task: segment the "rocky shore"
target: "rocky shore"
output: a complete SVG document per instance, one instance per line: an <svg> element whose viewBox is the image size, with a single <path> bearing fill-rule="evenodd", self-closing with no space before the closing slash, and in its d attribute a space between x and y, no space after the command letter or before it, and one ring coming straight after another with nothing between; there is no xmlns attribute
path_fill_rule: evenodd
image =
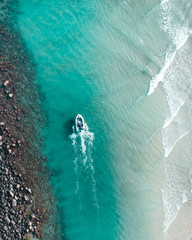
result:
<svg viewBox="0 0 192 240"><path fill-rule="evenodd" d="M46 159L41 153L42 145L42 140L38 131L44 121L44 119L38 97L37 85L35 83L35 69L30 60L29 55L14 23L13 19L16 9L16 1L8 0L0 3L1 16L0 19L0 64L0 239L31 239L35 237L39 239L58 239L57 229L57 225L54 221L46 228L50 231L44 231L45 226L50 222L50 216L55 214L54 201L51 189L47 182L48 170L43 166Z"/></svg>

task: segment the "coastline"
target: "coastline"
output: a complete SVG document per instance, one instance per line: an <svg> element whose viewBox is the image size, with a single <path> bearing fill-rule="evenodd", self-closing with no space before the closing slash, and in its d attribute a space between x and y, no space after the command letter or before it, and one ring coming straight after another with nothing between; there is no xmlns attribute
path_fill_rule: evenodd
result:
<svg viewBox="0 0 192 240"><path fill-rule="evenodd" d="M190 15L188 11L184 14L182 3L171 1L164 1L160 4L147 2L142 4L132 1L132 4L120 4L112 5L110 9L114 10L113 15L105 2L92 6L91 2L82 3L64 4L60 1L22 1L21 8L24 13L20 20L21 31L27 45L32 51L38 65L39 78L46 95L50 121L47 148L47 152L52 170L56 172L54 184L56 194L60 201L62 219L66 226L68 236L72 239L88 239L97 232L92 221L85 222L81 219L94 219L93 214L87 214L90 210L87 193L85 197L84 211L82 215L75 208L81 209L82 201L78 206L78 201L84 193L79 187L83 186L79 180L81 164L75 158L76 149L70 148L68 137L71 127L74 112L81 112L95 135L93 155L96 182L98 189L98 196L102 216L99 220L108 227L99 232L104 237L109 228L111 233L118 231L123 240L129 234L131 239L176 239L171 229L178 229L178 222L182 229L186 229L182 222L188 221L186 217L180 222L180 214L185 208L181 207L177 214L178 205L182 204L191 192L190 181L191 177L186 170L191 169L190 162L191 157L190 137L187 142L184 137L190 128L190 117L183 112L191 112L191 105L183 111L179 118L178 110L186 101L186 94L190 88L190 62L190 45L185 54L181 49L177 51L183 41L178 44L179 39L187 39L181 35L185 32L185 23L172 11L182 9L179 15L188 19ZM147 89L149 82L154 77L159 83L153 94L148 97L140 97ZM163 226L172 221L169 229L164 235ZM114 128L114 122L119 127L119 131L109 131ZM86 10L93 6L93 14ZM179 216L174 222L172 216ZM164 19L171 20L170 24ZM190 36L186 44L191 41ZM103 168L106 172L102 176ZM89 187L90 199L92 195ZM75 192L78 186L78 194ZM191 98L190 92L189 103Z"/></svg>
<svg viewBox="0 0 192 240"><path fill-rule="evenodd" d="M6 14L1 18L0 25L0 38L1 42L0 57L0 99L1 97L0 107L0 180L0 239L32 239L33 236L39 239L59 239L58 228L56 222L56 213L55 200L52 194L52 190L48 180L50 173L45 166L46 158L42 155L41 151L43 147L40 130L45 120L44 114L41 109L41 105L38 96L39 89L35 82L35 68L33 64L30 60L30 56L20 35L12 21L12 16L16 15L17 2L7 0L2 4L1 10Z"/></svg>

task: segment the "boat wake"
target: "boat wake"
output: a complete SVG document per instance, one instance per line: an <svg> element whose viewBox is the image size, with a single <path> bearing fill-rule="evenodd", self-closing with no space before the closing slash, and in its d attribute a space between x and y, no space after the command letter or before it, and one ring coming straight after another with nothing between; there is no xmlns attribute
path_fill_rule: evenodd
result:
<svg viewBox="0 0 192 240"><path fill-rule="evenodd" d="M75 131L75 126L73 126L73 132L74 133L69 136L72 142L72 145L74 149L75 154L74 165L74 170L76 178L76 188L75 193L79 195L80 207L81 208L82 199L86 198L85 194L90 194L90 189L92 193L92 195L93 205L98 209L99 209L99 205L97 200L96 185L94 166L94 162L92 156L92 152L94 137L94 133L90 132L88 127L86 123L85 124L85 130L77 133Z"/></svg>

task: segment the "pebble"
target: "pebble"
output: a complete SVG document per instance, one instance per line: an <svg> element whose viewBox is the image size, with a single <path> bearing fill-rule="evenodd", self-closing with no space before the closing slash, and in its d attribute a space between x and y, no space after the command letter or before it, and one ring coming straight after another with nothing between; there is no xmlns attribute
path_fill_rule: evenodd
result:
<svg viewBox="0 0 192 240"><path fill-rule="evenodd" d="M29 197L25 195L24 197L25 201L29 201Z"/></svg>
<svg viewBox="0 0 192 240"><path fill-rule="evenodd" d="M14 198L12 201L12 205L13 207L17 206L17 202Z"/></svg>
<svg viewBox="0 0 192 240"><path fill-rule="evenodd" d="M15 226L15 223L12 219L11 224Z"/></svg>
<svg viewBox="0 0 192 240"><path fill-rule="evenodd" d="M6 232L8 231L8 230L7 226L5 226L3 227Z"/></svg>
<svg viewBox="0 0 192 240"><path fill-rule="evenodd" d="M26 190L30 193L32 193L31 188L26 188Z"/></svg>
<svg viewBox="0 0 192 240"><path fill-rule="evenodd" d="M22 48L19 43L16 42L14 53L14 34L12 35L3 31L3 25L0 26L0 31L3 35L0 34L0 39L3 43L1 50L0 62L1 80L2 87L0 91L1 104L0 109L0 154L3 156L0 156L0 240L10 240L25 239L26 232L30 232L29 236L33 233L40 239L38 232L33 229L38 229L36 221L40 219L39 214L36 210L36 206L28 204L33 201L31 199L32 190L28 187L26 189L25 181L28 186L31 183L27 183L28 177L24 178L20 173L20 169L15 167L17 160L17 158L20 163L24 155L21 143L25 144L25 139L16 141L22 136L16 133L22 131L22 123L19 123L20 119L20 106L18 103L18 99L15 99L15 94L21 90L20 84L14 84L18 81L17 79L20 75L15 72L17 65L17 61L19 64L19 52ZM25 75L25 69L19 69L19 73ZM10 1L0 0L0 2L5 2L4 10L6 8L6 3ZM21 78L21 84L23 89L25 88L25 84L23 84ZM21 120L25 113L22 109ZM9 58L10 53L10 62L6 62ZM19 109L17 111L17 104ZM9 50L9 44L11 47ZM24 55L22 58L25 59ZM13 59L11 56L13 54Z"/></svg>
<svg viewBox="0 0 192 240"><path fill-rule="evenodd" d="M14 196L14 192L13 194L12 190L10 190L9 193L11 196L12 198Z"/></svg>
<svg viewBox="0 0 192 240"><path fill-rule="evenodd" d="M4 86L7 87L9 83L9 81L8 80L4 82Z"/></svg>
<svg viewBox="0 0 192 240"><path fill-rule="evenodd" d="M8 225L10 223L10 219L6 216L5 219L5 221Z"/></svg>
<svg viewBox="0 0 192 240"><path fill-rule="evenodd" d="M10 149L8 149L8 152L11 153L13 151Z"/></svg>

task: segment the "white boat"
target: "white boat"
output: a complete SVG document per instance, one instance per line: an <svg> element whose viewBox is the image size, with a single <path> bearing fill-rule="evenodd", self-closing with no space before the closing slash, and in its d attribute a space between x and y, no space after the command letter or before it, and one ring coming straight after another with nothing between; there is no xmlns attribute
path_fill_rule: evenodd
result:
<svg viewBox="0 0 192 240"><path fill-rule="evenodd" d="M79 131L85 130L85 126L84 117L83 119L82 115L78 114L76 117L75 122L75 128L76 132L81 132Z"/></svg>

